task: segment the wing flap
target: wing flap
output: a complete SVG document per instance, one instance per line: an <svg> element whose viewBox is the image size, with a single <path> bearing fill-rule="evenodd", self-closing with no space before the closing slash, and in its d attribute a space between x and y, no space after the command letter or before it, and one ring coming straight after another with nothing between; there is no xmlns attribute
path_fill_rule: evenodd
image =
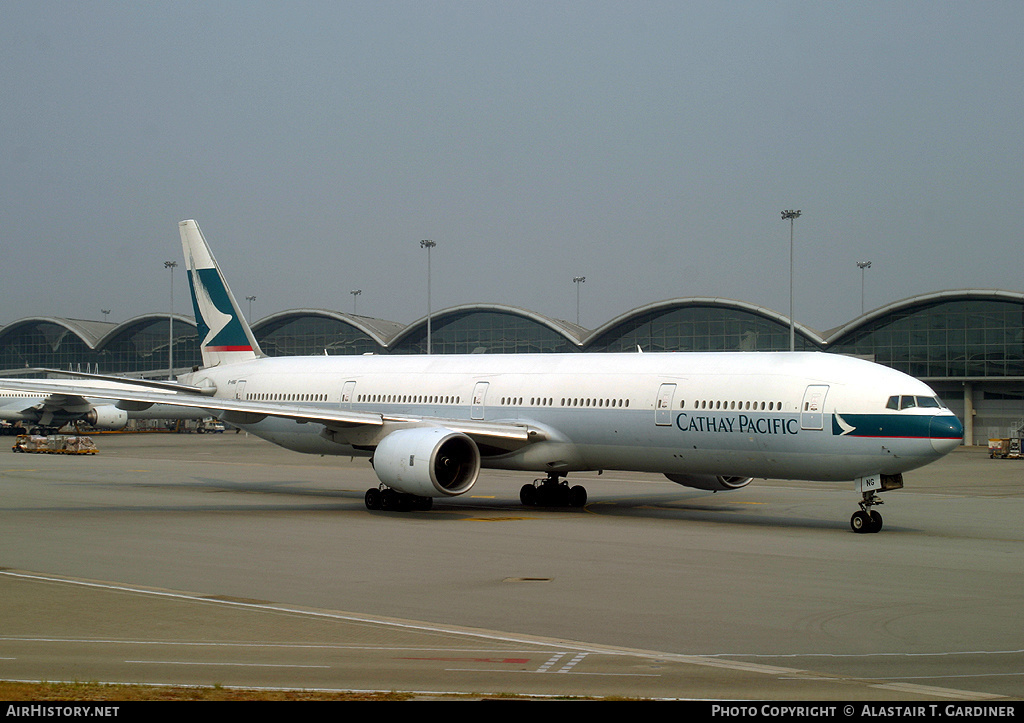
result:
<svg viewBox="0 0 1024 723"><path fill-rule="evenodd" d="M86 411L92 407L89 400L79 395L64 393L51 393L42 401L41 406L44 410L51 412L63 411L70 412L81 412Z"/></svg>

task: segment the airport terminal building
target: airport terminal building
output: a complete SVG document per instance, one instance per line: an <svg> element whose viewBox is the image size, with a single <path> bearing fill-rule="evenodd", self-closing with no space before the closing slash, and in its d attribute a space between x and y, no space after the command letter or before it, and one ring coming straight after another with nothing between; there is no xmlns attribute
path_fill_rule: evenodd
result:
<svg viewBox="0 0 1024 723"><path fill-rule="evenodd" d="M965 440L984 446L989 438L1020 436L1024 421L1024 293L968 289L924 294L880 307L824 334L799 324L793 325L796 350L854 355L900 370L930 384L965 424ZM679 351L788 351L791 327L787 317L764 307L722 298L690 297L654 302L623 314L592 330L516 307L488 304L465 305L434 312L429 320L431 354L502 353L581 353ZM31 367L166 377L171 363L178 373L200 364L195 321L190 316L146 314L118 323L32 316L0 327L0 374L9 376ZM254 323L252 329L266 355L426 354L429 328L426 317L407 325L329 310L299 309L277 312Z"/></svg>

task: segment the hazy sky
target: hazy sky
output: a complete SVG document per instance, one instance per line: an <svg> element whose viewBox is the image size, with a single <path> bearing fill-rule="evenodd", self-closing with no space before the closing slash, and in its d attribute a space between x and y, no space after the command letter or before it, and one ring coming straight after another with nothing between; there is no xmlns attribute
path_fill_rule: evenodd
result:
<svg viewBox="0 0 1024 723"><path fill-rule="evenodd" d="M426 314L426 256L418 241L433 239L433 309L474 302L501 302L574 321L577 276L581 276L581 324L591 328L647 302L694 295L739 299L789 313L789 225L779 217L783 209L802 209L796 228L796 319L822 331L846 322L861 312L861 259L873 264L866 274L867 309L924 292L965 287L1021 290L1024 271L1024 51L1024 4L1018 1L670 2L404 2L64 2L5 0L0 28L0 206L3 289L0 325L31 315L121 319L168 310L171 278L162 262L182 259L177 221L197 219L239 298L255 294L254 317L289 308L351 309L358 288L358 313L409 323ZM191 313L183 265L174 272L175 311Z"/></svg>

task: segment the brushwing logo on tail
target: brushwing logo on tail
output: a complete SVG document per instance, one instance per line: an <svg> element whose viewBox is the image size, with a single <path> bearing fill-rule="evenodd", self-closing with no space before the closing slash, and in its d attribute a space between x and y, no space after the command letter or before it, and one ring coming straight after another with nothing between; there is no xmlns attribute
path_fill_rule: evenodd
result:
<svg viewBox="0 0 1024 723"><path fill-rule="evenodd" d="M190 273L192 281L193 300L199 332L203 339L201 347L210 351L254 351L238 318L234 315L231 301L216 269L195 269L193 261L190 257Z"/></svg>

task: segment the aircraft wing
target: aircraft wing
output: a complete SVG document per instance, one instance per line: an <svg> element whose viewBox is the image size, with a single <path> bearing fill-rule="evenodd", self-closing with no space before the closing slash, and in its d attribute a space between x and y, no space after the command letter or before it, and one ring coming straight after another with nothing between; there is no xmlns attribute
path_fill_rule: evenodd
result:
<svg viewBox="0 0 1024 723"><path fill-rule="evenodd" d="M88 380L83 384L117 388L142 388L154 390L161 390L176 393L189 393L210 395L214 392L213 388L198 387L185 385L175 381L144 379L84 372L43 368L26 368L24 372L53 374L71 378ZM49 378L45 381L57 381L62 385L81 383L72 381ZM32 381L30 378L16 377L24 381Z"/></svg>
<svg viewBox="0 0 1024 723"><path fill-rule="evenodd" d="M2 379L0 386L14 390L35 392L41 395L57 395L102 398L142 404L164 404L208 410L228 423L254 424L269 416L303 423L323 424L338 443L373 446L385 435L398 428L420 426L439 426L465 434L476 441L507 449L514 449L527 443L547 439L543 430L524 424L452 419L412 415L396 415L373 412L305 406L293 403L261 402L206 396L189 391L177 393L155 389L102 386L90 386L86 384L66 384L67 380Z"/></svg>

